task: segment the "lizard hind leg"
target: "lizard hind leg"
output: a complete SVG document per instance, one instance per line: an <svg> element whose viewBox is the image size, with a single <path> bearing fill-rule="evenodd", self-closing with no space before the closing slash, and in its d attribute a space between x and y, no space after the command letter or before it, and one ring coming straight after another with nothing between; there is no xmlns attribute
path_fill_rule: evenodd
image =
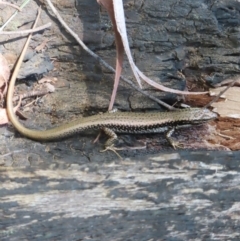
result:
<svg viewBox="0 0 240 241"><path fill-rule="evenodd" d="M109 135L109 139L105 142L105 148L109 147L110 146L114 146L114 143L117 139L118 138L115 132L112 130L106 127L104 127L103 130L108 137Z"/></svg>
<svg viewBox="0 0 240 241"><path fill-rule="evenodd" d="M104 152L108 150L112 151L121 159L123 158L120 156L116 150L118 149L114 147L114 146L115 139L116 141L118 137L117 136L115 132L108 128L104 127L102 130L106 133L105 134L109 136L109 139L106 141L104 147L105 145L105 149L99 152Z"/></svg>

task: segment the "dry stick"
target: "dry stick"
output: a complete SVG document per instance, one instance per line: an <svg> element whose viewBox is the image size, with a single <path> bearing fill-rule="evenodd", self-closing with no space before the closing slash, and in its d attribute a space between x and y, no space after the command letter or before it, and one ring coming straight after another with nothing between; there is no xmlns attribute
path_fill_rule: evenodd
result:
<svg viewBox="0 0 240 241"><path fill-rule="evenodd" d="M35 99L29 103L26 104L26 106L25 104L23 108L29 107L29 106L33 104L33 103L38 101L39 97L36 98L38 99Z"/></svg>
<svg viewBox="0 0 240 241"><path fill-rule="evenodd" d="M15 96L13 99L13 101L16 101L20 99L21 96L21 99L23 99L36 96L40 96L45 95L51 92L48 90L43 90L41 91L30 91L32 92L21 94L23 95Z"/></svg>
<svg viewBox="0 0 240 241"><path fill-rule="evenodd" d="M21 8L16 5L6 2L2 1L0 1L0 5L7 5L16 9L19 11L21 11Z"/></svg>
<svg viewBox="0 0 240 241"><path fill-rule="evenodd" d="M115 73L115 70L108 64L103 60L96 54L89 49L81 40L76 33L71 30L62 18L53 5L50 0L45 0L47 1L49 6L53 12L56 16L59 21L64 27L74 38L82 47L82 48L94 58L101 64L105 67L111 71ZM123 80L127 83L133 88L149 98L155 101L159 104L170 110L174 110L177 109L173 107L160 100L155 97L151 95L150 95L135 85L133 82L122 76L121 77L122 81Z"/></svg>
<svg viewBox="0 0 240 241"><path fill-rule="evenodd" d="M50 27L52 24L53 23L48 23L46 24L41 26L34 29L25 30L19 31L0 31L0 35L17 35L15 34L21 35L25 35L31 33L37 32Z"/></svg>

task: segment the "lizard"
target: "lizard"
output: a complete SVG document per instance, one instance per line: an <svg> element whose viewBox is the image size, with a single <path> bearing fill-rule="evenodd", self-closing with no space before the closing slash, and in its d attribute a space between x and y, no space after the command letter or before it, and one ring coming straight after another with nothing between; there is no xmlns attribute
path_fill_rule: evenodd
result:
<svg viewBox="0 0 240 241"><path fill-rule="evenodd" d="M167 132L167 138L173 147L177 146L171 139L171 135L175 128L187 127L190 125L200 124L213 119L217 117L217 114L205 108L192 108L180 110L164 112L149 112L145 113L127 112L108 112L78 119L76 120L48 130L36 130L27 128L20 123L14 112L13 103L12 99L18 71L21 65L24 56L31 38L31 33L28 37L10 80L7 96L7 112L9 119L18 132L28 138L38 141L50 141L67 137L82 131L90 129L102 129L110 137L105 144L106 149L108 149L114 145L114 142L117 138L116 133L154 133Z"/></svg>

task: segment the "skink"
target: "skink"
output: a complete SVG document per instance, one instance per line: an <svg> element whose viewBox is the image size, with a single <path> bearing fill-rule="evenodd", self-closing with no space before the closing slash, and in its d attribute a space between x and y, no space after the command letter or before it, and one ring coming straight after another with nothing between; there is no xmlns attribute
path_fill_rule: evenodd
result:
<svg viewBox="0 0 240 241"><path fill-rule="evenodd" d="M170 131L173 127L191 125L202 123L218 117L216 114L207 109L193 108L176 111L166 112L135 113L129 112L119 112L99 114L79 119L66 124L61 125L61 126L46 130L35 130L24 127L19 121L14 113L12 101L15 83L18 71L30 40L31 36L30 34L19 58L11 78L8 89L7 98L7 110L8 116L14 127L23 135L31 139L39 141L47 141L60 139L85 130L92 129L103 129L111 138L105 145L110 145L117 137L114 132L121 133L155 133L167 131Z"/></svg>

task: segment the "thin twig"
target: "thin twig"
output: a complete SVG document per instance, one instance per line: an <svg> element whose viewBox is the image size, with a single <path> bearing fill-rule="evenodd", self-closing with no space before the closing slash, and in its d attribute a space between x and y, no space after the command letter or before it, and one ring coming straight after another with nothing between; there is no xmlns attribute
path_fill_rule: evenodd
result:
<svg viewBox="0 0 240 241"><path fill-rule="evenodd" d="M39 97L36 98L38 99L35 99L29 103L27 103L27 104L23 106L25 112L26 108L27 107L28 107L32 105L33 104L38 101Z"/></svg>
<svg viewBox="0 0 240 241"><path fill-rule="evenodd" d="M86 46L75 32L71 30L71 29L62 18L56 9L53 5L50 0L45 0L47 1L49 6L59 21L64 27L74 38L82 47L82 48L94 58L101 64L109 70L115 73L115 70L108 64L96 54L92 51ZM123 80L133 88L149 98L155 101L159 104L165 107L170 110L174 110L175 108L169 105L153 96L149 94L142 90L138 87L130 80L122 76L121 77L122 81Z"/></svg>
<svg viewBox="0 0 240 241"><path fill-rule="evenodd" d="M0 5L7 5L16 9L19 11L21 11L21 8L16 5L3 1L0 1Z"/></svg>
<svg viewBox="0 0 240 241"><path fill-rule="evenodd" d="M44 90L42 91L32 91L28 93L23 94L19 96L15 96L13 99L13 101L16 101L20 99L20 97L23 99L36 96L40 96L48 94L50 91L48 90Z"/></svg>
<svg viewBox="0 0 240 241"><path fill-rule="evenodd" d="M34 29L23 30L19 31L0 31L0 35L17 35L15 34L20 35L28 35L26 34L37 32L50 27L53 24L50 22L46 24L41 26Z"/></svg>

